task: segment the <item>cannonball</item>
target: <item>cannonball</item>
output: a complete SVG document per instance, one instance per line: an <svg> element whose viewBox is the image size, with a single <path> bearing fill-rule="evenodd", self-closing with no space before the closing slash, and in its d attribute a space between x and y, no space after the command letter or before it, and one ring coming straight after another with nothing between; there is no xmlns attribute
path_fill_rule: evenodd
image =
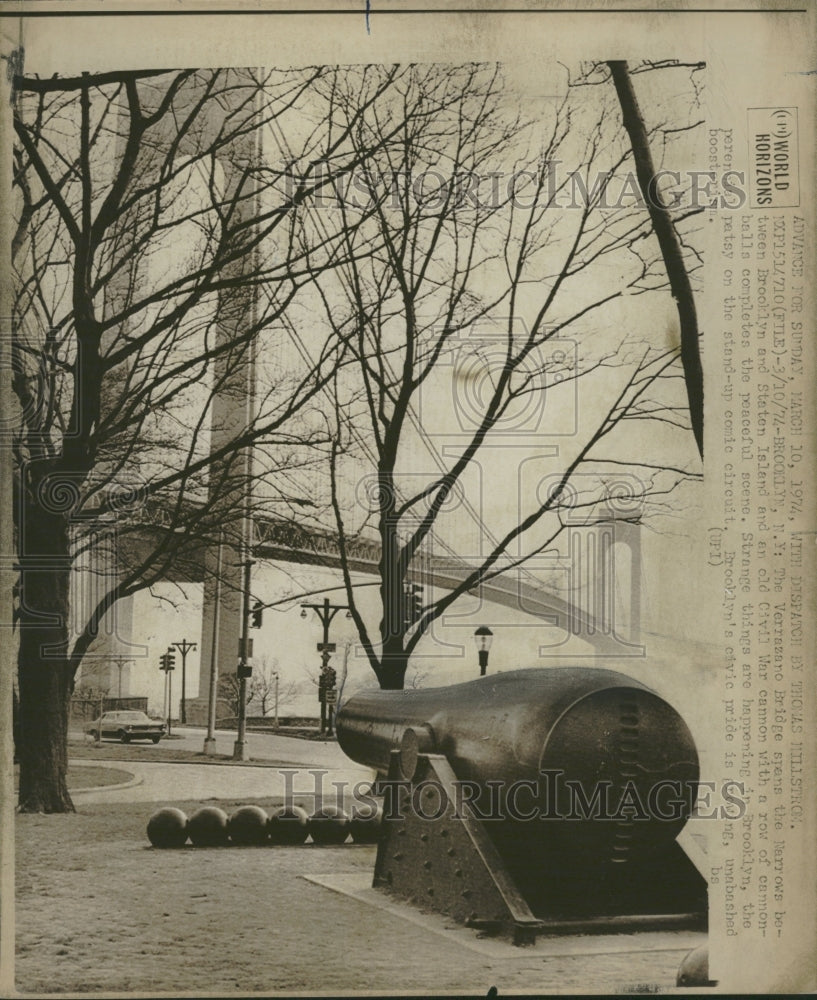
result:
<svg viewBox="0 0 817 1000"><path fill-rule="evenodd" d="M268 822L268 834L270 842L279 845L296 845L304 843L309 833L309 818L305 810L298 806L280 806L271 812Z"/></svg>
<svg viewBox="0 0 817 1000"><path fill-rule="evenodd" d="M176 848L184 845L188 836L188 818L182 810L172 807L166 807L158 810L150 817L147 827L147 836L153 846L160 848Z"/></svg>
<svg viewBox="0 0 817 1000"><path fill-rule="evenodd" d="M256 805L247 805L239 808L231 814L228 823L228 831L231 842L237 845L260 845L266 843L268 836L268 831L267 827L268 819L267 813L260 807Z"/></svg>
<svg viewBox="0 0 817 1000"><path fill-rule="evenodd" d="M682 961L677 974L676 987L704 987L713 985L709 978L708 945L702 945L687 954Z"/></svg>
<svg viewBox="0 0 817 1000"><path fill-rule="evenodd" d="M324 845L338 845L344 843L349 833L350 823L349 818L343 810L337 806L327 805L318 809L309 817L309 831L315 844Z"/></svg>
<svg viewBox="0 0 817 1000"><path fill-rule="evenodd" d="M383 810L381 804L354 805L351 812L350 829L353 841L360 844L373 844L378 842L383 818Z"/></svg>
<svg viewBox="0 0 817 1000"><path fill-rule="evenodd" d="M190 839L193 845L203 847L221 846L228 844L228 818L226 813L220 808L213 806L207 806L199 809L191 816L188 822L188 831Z"/></svg>

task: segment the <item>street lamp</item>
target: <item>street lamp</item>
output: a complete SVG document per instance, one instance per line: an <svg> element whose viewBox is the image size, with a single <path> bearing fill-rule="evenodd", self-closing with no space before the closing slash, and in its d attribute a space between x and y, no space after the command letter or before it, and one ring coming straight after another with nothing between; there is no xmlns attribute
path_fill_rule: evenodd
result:
<svg viewBox="0 0 817 1000"><path fill-rule="evenodd" d="M122 672L124 664L133 662L131 658L127 658L122 656L117 656L113 658L118 670L118 701L122 701Z"/></svg>
<svg viewBox="0 0 817 1000"><path fill-rule="evenodd" d="M329 598L325 597L321 604L304 602L301 606L301 618L307 618L307 608L316 612L323 626L323 641L317 644L317 648L321 655L322 664L319 685L319 699L321 707L321 735L326 731L329 736L333 735L332 719L333 715L333 707L336 703L337 693L335 687L335 673L329 666L330 655L336 650L336 645L329 642L329 627L332 620L339 611L349 611L349 605L336 605L330 604Z"/></svg>
<svg viewBox="0 0 817 1000"><path fill-rule="evenodd" d="M203 753L207 755L215 755L216 751L215 725L216 719L218 666L218 650L220 634L220 619L224 532L224 528L220 525L218 537L217 560L215 583L215 590L208 692L208 713L207 732L204 740Z"/></svg>
<svg viewBox="0 0 817 1000"><path fill-rule="evenodd" d="M491 630L485 626L479 626L474 633L474 638L478 653L478 659L480 670L480 676L485 676L488 664L489 651L493 640L493 634Z"/></svg>

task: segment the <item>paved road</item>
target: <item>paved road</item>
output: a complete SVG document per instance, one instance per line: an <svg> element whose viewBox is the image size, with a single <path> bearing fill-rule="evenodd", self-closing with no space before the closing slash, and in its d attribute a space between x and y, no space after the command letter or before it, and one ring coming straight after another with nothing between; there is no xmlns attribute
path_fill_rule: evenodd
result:
<svg viewBox="0 0 817 1000"><path fill-rule="evenodd" d="M309 766L343 767L349 764L349 760L334 740L307 740L278 734L250 732L247 736L246 747L250 760L267 762L303 764ZM199 753L203 751L206 732L205 728L187 727L174 727L172 740L162 741L158 746L174 750L187 750ZM215 730L216 754L232 755L236 737L236 730Z"/></svg>
<svg viewBox="0 0 817 1000"><path fill-rule="evenodd" d="M334 741L312 741L277 735L249 734L248 745L251 762L238 765L213 763L136 761L110 761L111 765L133 773L135 781L125 785L72 791L72 797L77 805L94 802L146 802L267 797L292 797L320 795L334 799L337 794L335 782L345 787L349 794L358 782L372 780L373 772L349 760ZM158 747L202 752L206 733L204 729L181 729L176 732L181 738L162 742ZM233 731L216 731L216 753L231 754L235 737ZM106 761L71 760L71 766L98 766ZM135 745L133 751L136 756L140 747Z"/></svg>

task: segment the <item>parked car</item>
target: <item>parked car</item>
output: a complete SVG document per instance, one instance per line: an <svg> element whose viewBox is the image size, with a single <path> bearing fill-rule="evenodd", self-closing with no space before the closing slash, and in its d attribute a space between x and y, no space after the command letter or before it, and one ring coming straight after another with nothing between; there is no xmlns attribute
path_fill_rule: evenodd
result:
<svg viewBox="0 0 817 1000"><path fill-rule="evenodd" d="M106 712L85 727L85 734L93 736L96 741L106 738L119 739L124 745L132 740L151 739L156 745L165 733L165 723L154 720L143 712L132 710L122 710Z"/></svg>

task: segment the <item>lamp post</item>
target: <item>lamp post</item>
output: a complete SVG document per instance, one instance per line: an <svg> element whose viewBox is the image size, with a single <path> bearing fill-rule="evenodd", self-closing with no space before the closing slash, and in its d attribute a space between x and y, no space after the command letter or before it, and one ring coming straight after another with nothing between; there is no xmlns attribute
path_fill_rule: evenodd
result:
<svg viewBox="0 0 817 1000"><path fill-rule="evenodd" d="M118 701L121 702L122 696L122 671L124 664L132 662L132 658L128 658L121 656L116 656L114 659L115 664L118 669Z"/></svg>
<svg viewBox="0 0 817 1000"><path fill-rule="evenodd" d="M315 611L323 626L323 641L317 644L317 648L321 655L322 664L319 685L319 699L321 707L321 733L327 732L330 737L333 733L332 718L336 696L335 679L335 673L329 666L329 660L336 647L334 643L329 642L329 626L336 614L341 610L348 611L349 605L332 605L326 596L321 604L303 603L301 617L307 618L307 608Z"/></svg>
<svg viewBox="0 0 817 1000"><path fill-rule="evenodd" d="M234 743L233 760L247 760L246 727L246 695L247 679L251 676L252 670L251 664L252 648L249 635L250 621L253 611L250 605L251 571L254 561L249 558L249 546L245 538L242 546L244 550L242 600L243 604L242 627L239 650L239 661L237 669L238 685L238 704L237 737Z"/></svg>
<svg viewBox="0 0 817 1000"><path fill-rule="evenodd" d="M181 724L186 724L186 709L185 705L186 691L186 657L187 653L197 648L197 644L184 639L179 642L172 643L181 653L182 672L181 689L180 720Z"/></svg>
<svg viewBox="0 0 817 1000"><path fill-rule="evenodd" d="M485 676L488 664L489 652L493 638L493 634L491 630L485 626L479 626L474 633L474 638L478 653L478 661L480 669L480 676Z"/></svg>
<svg viewBox="0 0 817 1000"><path fill-rule="evenodd" d="M248 752L246 736L246 716L247 682L252 674L252 641L249 636L250 620L252 615L250 591L253 561L252 557L254 532L253 503L253 486L255 475L255 436L251 434L243 450L243 472L246 478L243 487L243 510L240 547L243 569L241 630L238 661L236 672L238 683L238 706L237 733L233 751L233 760L244 761L248 759ZM258 338L257 330L249 336L247 361L242 387L246 395L246 428L249 433L255 428L258 414L256 394ZM251 184L251 212L261 214L261 199L258 184ZM251 296L250 317L253 323L258 320L259 298L257 293ZM260 163L261 156L261 130L256 129L254 138L256 155ZM253 267L259 263L257 246L253 253ZM260 616L256 625L260 626Z"/></svg>
<svg viewBox="0 0 817 1000"><path fill-rule="evenodd" d="M214 755L216 751L215 724L216 716L218 666L218 652L220 620L221 588L223 553L224 529L220 526L218 538L217 560L213 622L208 694L208 724L203 749L204 755Z"/></svg>

